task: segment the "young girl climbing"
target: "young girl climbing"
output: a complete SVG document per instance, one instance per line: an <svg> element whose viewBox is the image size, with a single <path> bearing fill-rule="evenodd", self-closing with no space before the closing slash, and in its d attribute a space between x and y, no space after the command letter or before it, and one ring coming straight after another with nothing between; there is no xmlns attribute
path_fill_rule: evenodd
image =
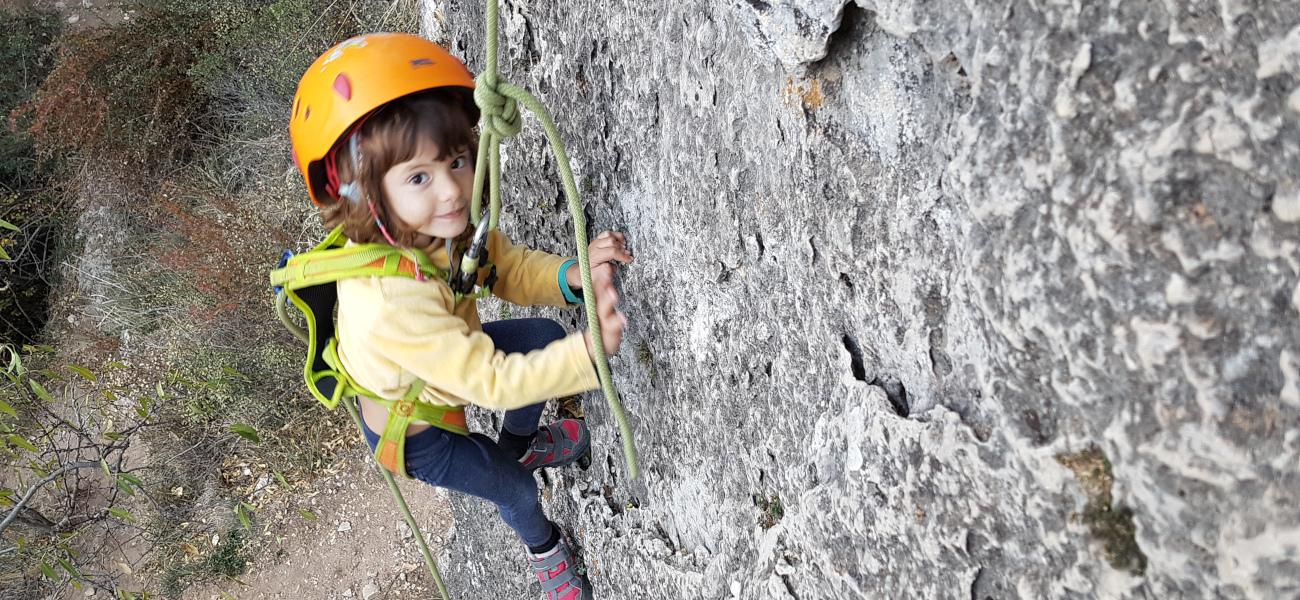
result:
<svg viewBox="0 0 1300 600"><path fill-rule="evenodd" d="M533 470L570 464L587 451L590 437L582 421L565 419L537 428L546 400L597 388L593 341L588 333L566 334L558 323L545 319L515 319L480 324L474 296L460 294L442 277L368 277L338 280L337 357L348 378L377 397L359 397L365 437L383 466L434 485L491 501L526 546L528 558L550 600L591 599L590 584L578 573L572 551L541 509ZM328 230L341 225L350 244L383 243L447 273L457 266L473 233L468 223L475 169L478 111L472 99L473 79L462 63L434 43L406 34L374 34L347 40L323 54L302 77L293 105L290 129L295 159ZM475 276L497 296L515 304L564 306L581 302L581 280L575 260L513 245L504 235L494 231L487 236L487 261ZM617 352L627 319L616 309L619 297L612 283L616 264L634 262L621 233L603 232L589 246L589 257L605 352ZM506 412L497 441L466 430L463 409L468 404Z"/></svg>

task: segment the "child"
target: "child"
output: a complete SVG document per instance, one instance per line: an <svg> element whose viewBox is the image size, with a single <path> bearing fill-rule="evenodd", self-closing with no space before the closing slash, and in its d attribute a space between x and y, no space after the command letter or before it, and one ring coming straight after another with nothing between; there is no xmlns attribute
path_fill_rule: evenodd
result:
<svg viewBox="0 0 1300 600"><path fill-rule="evenodd" d="M383 399L402 399L415 386L419 401L457 412L466 404L507 410L497 443L483 435L443 423L413 422L405 433L404 465L409 475L433 485L484 498L496 504L504 521L519 535L549 600L591 599L590 584L578 574L571 550L541 510L533 469L570 464L588 450L589 436L582 422L565 418L538 431L538 421L546 399L598 388L589 333L566 334L558 323L545 319L506 320L480 325L474 298L457 298L447 281L435 278L359 277L338 281L337 354L350 378ZM457 264L471 230L467 225L475 170L477 109L472 100L473 79L463 65L438 45L408 34L374 34L348 40L322 55L301 79L292 110L291 131L295 159L328 229L341 224L350 243L386 243L412 253L423 253L440 269ZM561 306L580 302L581 283L576 261L512 245L504 235L493 231L488 238L488 258L498 271L492 293L515 304ZM619 299L612 282L615 262L632 263L622 233L604 232L590 244L589 255L605 351L616 353L627 319L615 309ZM366 440L374 450L390 417L383 404L360 397Z"/></svg>

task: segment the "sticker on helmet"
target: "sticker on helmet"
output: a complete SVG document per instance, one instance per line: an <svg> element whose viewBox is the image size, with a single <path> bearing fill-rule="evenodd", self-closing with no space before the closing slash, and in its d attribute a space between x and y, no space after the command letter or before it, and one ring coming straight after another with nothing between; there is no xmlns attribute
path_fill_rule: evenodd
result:
<svg viewBox="0 0 1300 600"><path fill-rule="evenodd" d="M328 55L321 64L321 72L325 72L325 67L335 60L342 57L344 52L351 48L362 48L367 46L367 40L365 36L361 36L353 39L348 40L342 43L332 51Z"/></svg>

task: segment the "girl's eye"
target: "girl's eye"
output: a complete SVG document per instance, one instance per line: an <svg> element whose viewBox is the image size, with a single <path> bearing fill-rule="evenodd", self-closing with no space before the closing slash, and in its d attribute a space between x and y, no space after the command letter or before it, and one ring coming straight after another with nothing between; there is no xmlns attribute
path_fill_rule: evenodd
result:
<svg viewBox="0 0 1300 600"><path fill-rule="evenodd" d="M459 156L453 160L451 164L451 169L460 169L466 167L468 163L466 157L463 156Z"/></svg>
<svg viewBox="0 0 1300 600"><path fill-rule="evenodd" d="M421 172L412 176L408 179L408 183L415 185L421 185L426 182L427 182L428 178L427 174Z"/></svg>

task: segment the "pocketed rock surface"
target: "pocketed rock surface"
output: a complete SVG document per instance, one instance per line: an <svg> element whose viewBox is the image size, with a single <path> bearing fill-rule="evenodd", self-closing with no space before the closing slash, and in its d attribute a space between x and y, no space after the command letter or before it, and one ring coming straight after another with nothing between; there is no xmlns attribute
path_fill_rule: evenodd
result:
<svg viewBox="0 0 1300 600"><path fill-rule="evenodd" d="M502 78L534 92L556 115L594 231L625 230L638 261L620 275L630 327L613 370L640 452L642 476L629 480L615 421L598 392L583 400L595 443L591 468L550 472L543 480L544 506L581 544L598 598L1281 598L1300 591L1300 3L1260 0L1133 2L919 2L907 0L753 0L669 3L581 2L502 4ZM539 591L518 543L487 503L452 495L458 530L441 564L456 598L525 598ZM518 241L557 252L573 252L567 203L541 127L528 117L523 134L505 143L505 231ZM484 62L483 4L425 0L423 29L480 69ZM1110 491L1091 489L1061 458L1093 451ZM547 315L577 326L579 312L509 311ZM486 432L500 419L481 414L474 425Z"/></svg>

